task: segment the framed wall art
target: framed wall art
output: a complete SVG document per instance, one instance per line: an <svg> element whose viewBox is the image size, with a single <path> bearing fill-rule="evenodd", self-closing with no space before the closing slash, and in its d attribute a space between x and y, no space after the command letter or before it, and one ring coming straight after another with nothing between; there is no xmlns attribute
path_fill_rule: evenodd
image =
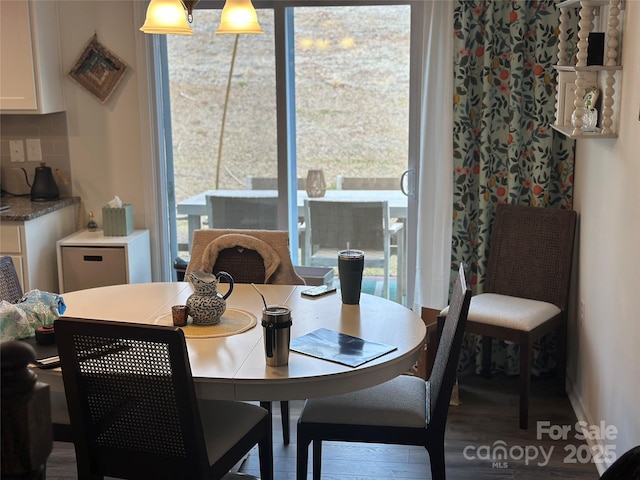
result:
<svg viewBox="0 0 640 480"><path fill-rule="evenodd" d="M97 39L97 33L92 38L73 66L69 74L70 77L85 88L95 96L102 104L106 103L122 79L128 67L122 60L100 43Z"/></svg>

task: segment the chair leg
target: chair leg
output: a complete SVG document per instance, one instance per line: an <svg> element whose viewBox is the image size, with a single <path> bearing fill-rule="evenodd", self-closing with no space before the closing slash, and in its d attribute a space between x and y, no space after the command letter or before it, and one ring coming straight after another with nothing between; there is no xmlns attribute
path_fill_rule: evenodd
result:
<svg viewBox="0 0 640 480"><path fill-rule="evenodd" d="M520 414L519 423L520 429L528 429L528 420L529 400L531 380L532 347L532 342L528 336L520 344L520 381L521 385L520 390Z"/></svg>
<svg viewBox="0 0 640 480"><path fill-rule="evenodd" d="M432 480L445 480L446 476L445 467L445 461L444 438L439 442L434 442L428 449L430 463L431 469L431 476Z"/></svg>
<svg viewBox="0 0 640 480"><path fill-rule="evenodd" d="M492 337L484 336L482 338L482 360L481 375L486 378L491 378L492 348Z"/></svg>
<svg viewBox="0 0 640 480"><path fill-rule="evenodd" d="M290 428L289 421L290 423L289 402L287 401L280 401L281 416L283 437L283 441L284 445L289 445L290 441Z"/></svg>
<svg viewBox="0 0 640 480"><path fill-rule="evenodd" d="M260 406L265 409L269 412L268 420L269 424L269 429L272 433L273 428L272 417L272 403L269 401L260 401Z"/></svg>
<svg viewBox="0 0 640 480"><path fill-rule="evenodd" d="M87 451L85 445L78 448L78 444L74 443L74 447L76 458L77 476L79 480L103 480L104 476L97 474L92 474L91 472L90 463Z"/></svg>
<svg viewBox="0 0 640 480"><path fill-rule="evenodd" d="M322 442L319 438L312 441L313 447L313 466L312 464L313 472L313 480L321 480L321 472Z"/></svg>
<svg viewBox="0 0 640 480"><path fill-rule="evenodd" d="M558 380L559 388L559 393L562 395L566 393L566 360L567 338L567 331L566 324L564 324L558 328L556 332L556 349L557 363L556 376Z"/></svg>
<svg viewBox="0 0 640 480"><path fill-rule="evenodd" d="M296 480L307 480L308 451L310 441L305 433L301 429L299 424L297 432L297 441L296 464Z"/></svg>
<svg viewBox="0 0 640 480"><path fill-rule="evenodd" d="M271 414L268 414L269 419L266 423L267 427L266 435L261 439L258 445L260 472L260 478L264 480L273 480L273 447L272 438L271 419L270 421Z"/></svg>

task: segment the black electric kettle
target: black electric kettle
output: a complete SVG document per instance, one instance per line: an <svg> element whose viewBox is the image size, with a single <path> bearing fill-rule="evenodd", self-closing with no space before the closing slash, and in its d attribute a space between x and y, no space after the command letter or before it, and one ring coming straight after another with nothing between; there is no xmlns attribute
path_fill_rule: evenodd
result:
<svg viewBox="0 0 640 480"><path fill-rule="evenodd" d="M59 190L53 176L51 168L46 166L46 165L43 161L35 170L35 176L31 190L31 201L41 201L54 200L59 198Z"/></svg>

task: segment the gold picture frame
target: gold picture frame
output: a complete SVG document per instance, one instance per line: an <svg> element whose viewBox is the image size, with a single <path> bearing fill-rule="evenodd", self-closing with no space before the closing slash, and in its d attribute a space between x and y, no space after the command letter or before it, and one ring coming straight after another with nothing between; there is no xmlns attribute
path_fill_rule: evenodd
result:
<svg viewBox="0 0 640 480"><path fill-rule="evenodd" d="M70 77L85 88L97 98L102 104L106 103L122 79L128 67L122 60L97 41L97 34L94 35L73 66L69 74Z"/></svg>

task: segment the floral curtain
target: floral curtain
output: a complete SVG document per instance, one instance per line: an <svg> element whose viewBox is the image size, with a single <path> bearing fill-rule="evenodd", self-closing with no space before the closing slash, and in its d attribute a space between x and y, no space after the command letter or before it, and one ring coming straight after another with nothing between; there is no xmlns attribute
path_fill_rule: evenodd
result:
<svg viewBox="0 0 640 480"><path fill-rule="evenodd" d="M556 76L553 66L557 60L557 39L559 15L553 0L522 1L492 0L456 1L454 12L454 129L453 135L454 175L452 252L451 279L455 278L456 265L463 261L469 268L470 282L476 294L481 292L488 260L489 236L496 205L502 203L529 205L540 207L572 208L574 142L556 133L550 127L555 118L555 98ZM493 368L515 375L519 371L517 346L501 344L495 341L492 352ZM553 338L544 338L534 349L534 375L554 369L555 361L551 354ZM479 368L478 354L482 344L475 335L463 348L461 367Z"/></svg>

